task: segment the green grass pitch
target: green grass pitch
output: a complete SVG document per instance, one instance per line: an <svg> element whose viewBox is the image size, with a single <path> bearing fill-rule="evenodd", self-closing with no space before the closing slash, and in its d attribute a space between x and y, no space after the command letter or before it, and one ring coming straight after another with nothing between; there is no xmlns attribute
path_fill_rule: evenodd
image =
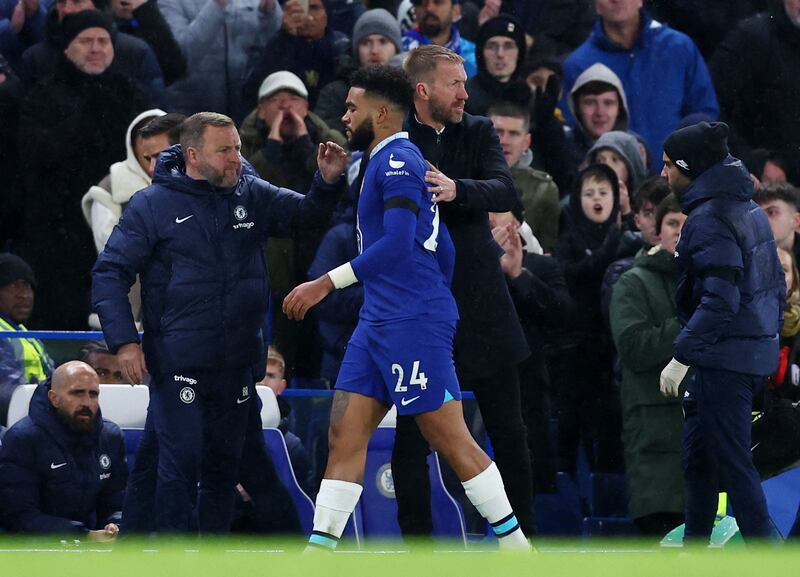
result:
<svg viewBox="0 0 800 577"><path fill-rule="evenodd" d="M473 549L465 552L456 545L438 544L433 547L416 546L411 553L397 543L371 544L359 551L344 542L336 553L319 552L303 555L304 542L300 540L236 539L192 541L125 541L110 545L62 543L57 541L6 539L0 539L0 572L3 577L95 577L257 577L362 577L496 577L536 576L547 577L632 577L646 576L682 577L789 576L797 573L800 562L800 547L785 545L781 547L730 545L726 549L710 550L661 549L651 544L624 539L609 541L539 541L537 553L503 553Z"/></svg>

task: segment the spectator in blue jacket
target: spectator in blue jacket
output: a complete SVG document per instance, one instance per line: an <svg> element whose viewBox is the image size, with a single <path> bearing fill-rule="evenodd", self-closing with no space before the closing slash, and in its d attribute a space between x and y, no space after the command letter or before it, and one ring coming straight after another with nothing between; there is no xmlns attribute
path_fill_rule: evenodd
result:
<svg viewBox="0 0 800 577"><path fill-rule="evenodd" d="M598 17L591 36L565 60L562 109L568 117L568 121L574 125L575 121L568 113L567 98L577 77L585 70L597 62L605 64L621 79L627 99L629 118L628 129L642 136L650 150L659 150L666 136L678 127L680 119L691 113L704 113L715 119L719 114L719 106L707 66L697 48L690 38L654 20L642 9L642 0L595 0ZM650 168L654 173L660 168L658 159L654 158Z"/></svg>
<svg viewBox="0 0 800 577"><path fill-rule="evenodd" d="M742 162L728 154L728 125L703 122L673 132L664 143L664 175L678 198L686 219L675 254L679 277L676 296L677 312L682 328L674 344L674 357L661 373L660 386L663 395L677 398L679 385L691 365L695 369L683 398L684 421L683 462L687 501L686 510L685 540L707 545L712 529L720 489L727 490L742 535L747 539L772 537L773 528L758 474L751 457L751 414L753 397L777 367L781 323L786 286L775 242L766 215L753 200L753 183Z"/></svg>
<svg viewBox="0 0 800 577"><path fill-rule="evenodd" d="M208 112L193 115L182 124L181 143L161 153L151 186L134 195L93 269L93 298L110 350L118 354L122 368L132 383L141 383L146 370L151 374L151 410L158 444L158 477L155 500L157 531L187 532L193 505L191 495L199 480L197 508L199 531L225 533L230 526L235 486L254 389L264 370L262 326L267 310L269 288L261 247L268 237L288 236L293 229L327 218L337 199L337 186L347 162L344 149L332 143L319 144L318 171L307 196L276 187L254 176L251 167L243 174L240 139L232 118ZM144 340L141 347L127 295L137 273L141 275Z"/></svg>
<svg viewBox="0 0 800 577"><path fill-rule="evenodd" d="M476 56L476 47L475 43L462 37L456 24L461 16L461 5L460 0L412 0L415 10L415 26L403 33L403 51L410 51L420 46L431 44L442 46L456 53L464 59L464 67L468 77L476 75L478 71Z"/></svg>
<svg viewBox="0 0 800 577"><path fill-rule="evenodd" d="M97 541L111 541L119 534L123 494L128 473L125 458L124 437L116 424L102 418L99 406L99 381L94 369L81 361L70 361L57 368L50 383L39 384L31 399L29 415L10 428L5 434L0 451L0 522L3 528L14 532L71 534Z"/></svg>

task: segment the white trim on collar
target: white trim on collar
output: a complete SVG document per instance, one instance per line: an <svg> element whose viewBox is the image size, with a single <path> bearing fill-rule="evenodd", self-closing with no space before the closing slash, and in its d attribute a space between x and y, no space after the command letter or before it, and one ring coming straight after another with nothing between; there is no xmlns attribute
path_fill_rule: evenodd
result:
<svg viewBox="0 0 800 577"><path fill-rule="evenodd" d="M370 159L376 154L384 147L394 140L399 139L409 139L408 132L402 131L394 134L386 138L377 144L370 154L369 159Z"/></svg>

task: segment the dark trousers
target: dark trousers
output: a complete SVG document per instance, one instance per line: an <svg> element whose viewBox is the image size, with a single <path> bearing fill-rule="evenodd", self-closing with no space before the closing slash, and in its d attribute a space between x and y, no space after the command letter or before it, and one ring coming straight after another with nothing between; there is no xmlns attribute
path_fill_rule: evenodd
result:
<svg viewBox="0 0 800 577"><path fill-rule="evenodd" d="M479 379L464 379L459 377L462 390L472 390L475 394L482 417L494 451L495 461L501 474L512 508L525 534L530 536L535 533L533 509L533 488L531 466L527 443L527 432L522 418L518 372L515 366L499 368L491 377ZM432 531L431 492L426 459L430 449L412 416L398 416L395 443L392 456L392 471L398 508L398 522L404 536L429 536Z"/></svg>
<svg viewBox="0 0 800 577"><path fill-rule="evenodd" d="M684 419L683 452L683 464L686 489L686 512L685 539L707 542L712 531L720 491L727 491L741 533L746 538L768 538L774 534L759 476L752 462L751 439L753 391L763 384L764 378L730 371L696 368L683 400Z"/></svg>
<svg viewBox="0 0 800 577"><path fill-rule="evenodd" d="M260 399L256 396L253 402L248 402L247 424L238 479L252 499L244 505L249 519L245 530L256 533L300 533L300 527L295 508L287 490L280 480L269 456L262 431ZM126 534L135 533L149 533L156 530L155 517L155 499L159 454L159 447L152 410L148 410L144 432L137 448L134 466L129 477L123 509L123 522ZM193 511L189 523L189 529L194 529L197 523ZM196 489L190 493L190 502L195 510L196 494Z"/></svg>
<svg viewBox="0 0 800 577"><path fill-rule="evenodd" d="M197 523L200 533L227 533L230 527L234 503L234 488L238 480L238 475L250 405L256 402L252 369L248 368L214 371L185 371L180 373L154 375L151 391L151 408L154 412L155 430L158 442L158 472L155 500L155 516L156 528L159 532L178 533L189 531L194 503L192 496L197 485Z"/></svg>

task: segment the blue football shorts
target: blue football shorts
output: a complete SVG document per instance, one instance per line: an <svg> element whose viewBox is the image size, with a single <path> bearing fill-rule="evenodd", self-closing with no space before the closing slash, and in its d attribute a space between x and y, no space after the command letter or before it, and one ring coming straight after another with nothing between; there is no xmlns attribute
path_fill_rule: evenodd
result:
<svg viewBox="0 0 800 577"><path fill-rule="evenodd" d="M431 321L414 319L377 325L360 321L349 342L339 373L335 388L371 397L390 405L395 404L399 415L408 415L434 411L450 400L462 400L453 360L453 343L456 321Z"/></svg>

